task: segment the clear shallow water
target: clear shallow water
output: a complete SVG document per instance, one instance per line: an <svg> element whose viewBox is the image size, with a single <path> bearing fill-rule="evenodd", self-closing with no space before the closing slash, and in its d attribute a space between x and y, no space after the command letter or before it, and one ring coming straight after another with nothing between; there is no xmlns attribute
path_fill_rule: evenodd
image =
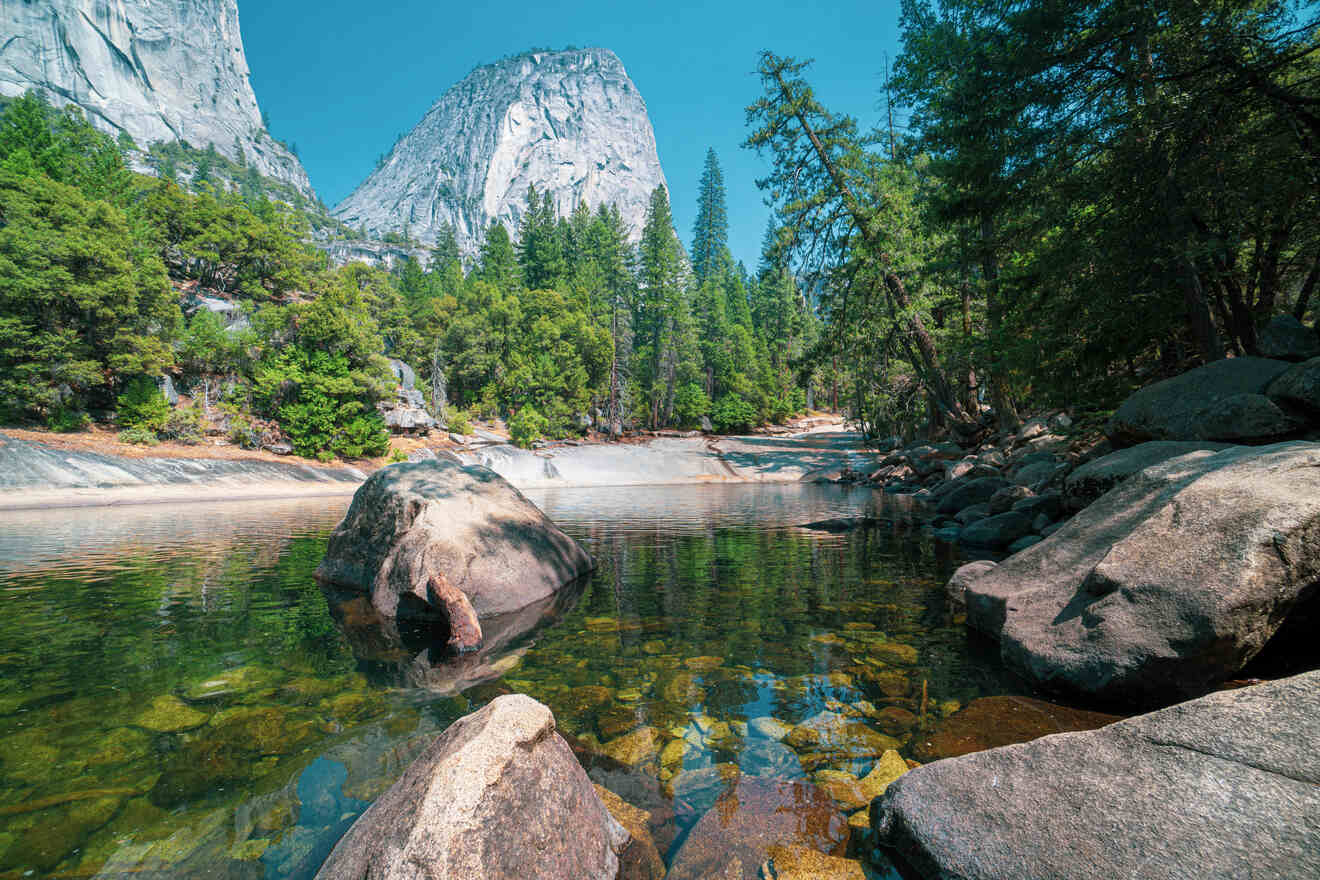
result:
<svg viewBox="0 0 1320 880"><path fill-rule="evenodd" d="M512 689L549 704L564 731L665 784L689 812L706 796L685 788L685 774L722 764L751 774L809 778L833 769L864 775L885 747L908 752L912 737L970 698L1015 690L993 662L969 648L962 627L947 619L937 587L957 563L950 550L897 523L838 535L798 528L801 523L860 514L904 516L868 491L793 485L553 490L526 493L595 555L599 568L569 601L487 631L489 649L460 663L432 664L424 640L383 630L353 601L324 595L311 576L348 499L52 512L0 520L0 877L310 877L350 822L455 718ZM773 721L790 727L812 718L839 719L844 735L769 737Z"/></svg>

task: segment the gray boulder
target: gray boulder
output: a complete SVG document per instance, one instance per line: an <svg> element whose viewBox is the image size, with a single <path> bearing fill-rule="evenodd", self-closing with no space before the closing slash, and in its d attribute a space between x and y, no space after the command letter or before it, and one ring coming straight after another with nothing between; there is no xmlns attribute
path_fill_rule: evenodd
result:
<svg viewBox="0 0 1320 880"><path fill-rule="evenodd" d="M1012 478L1014 484L1024 487L1035 487L1047 483L1058 473L1061 467L1067 467L1056 460L1037 461L1026 464L1014 471Z"/></svg>
<svg viewBox="0 0 1320 880"><path fill-rule="evenodd" d="M1192 452L1219 451L1229 447L1225 444L1196 442L1152 441L1115 452L1081 466L1070 474L1065 481L1064 492L1068 505L1074 509L1086 507L1132 475L1147 468Z"/></svg>
<svg viewBox="0 0 1320 880"><path fill-rule="evenodd" d="M1050 492L1041 495L1025 498L1013 504L1012 510L1024 513L1032 517L1046 516L1052 520L1058 517L1063 511L1063 498L1058 492Z"/></svg>
<svg viewBox="0 0 1320 880"><path fill-rule="evenodd" d="M448 622L452 629L473 617L481 620L516 611L542 600L591 570L593 563L586 551L558 528L509 483L489 469L437 460L392 465L376 473L359 488L346 516L333 533L316 577L324 584L369 594L373 605L385 618L416 617ZM454 645L468 651L477 645Z"/></svg>
<svg viewBox="0 0 1320 880"><path fill-rule="evenodd" d="M1284 410L1268 397L1262 394L1239 394L1226 397L1202 414L1199 432L1206 438L1232 443L1256 443L1285 438L1296 433L1305 426L1305 420Z"/></svg>
<svg viewBox="0 0 1320 880"><path fill-rule="evenodd" d="M609 813L567 743L555 733L555 719L548 708L524 695L500 696L483 709L452 724L353 825L318 872L316 880L417 880L439 876L469 880L525 880L573 877L585 880L615 880L619 873L619 855L628 845L631 836Z"/></svg>
<svg viewBox="0 0 1320 880"><path fill-rule="evenodd" d="M1005 480L995 477L987 477L967 482L950 491L941 498L936 511L942 514L954 514L972 505L989 502L996 492L1008 485Z"/></svg>
<svg viewBox="0 0 1320 880"><path fill-rule="evenodd" d="M389 363L392 371L401 388L412 391L415 387L416 377L415 371L403 361L396 359L390 359Z"/></svg>
<svg viewBox="0 0 1320 880"><path fill-rule="evenodd" d="M997 514L1009 511L1019 502L1033 497L1033 493L1029 488L1022 486L1010 486L1000 490L990 499L989 510L991 514Z"/></svg>
<svg viewBox="0 0 1320 880"><path fill-rule="evenodd" d="M966 525L987 518L992 514L988 503L981 504L975 504L965 508L957 513L954 518L960 525Z"/></svg>
<svg viewBox="0 0 1320 880"><path fill-rule="evenodd" d="M1320 876L1320 673L1313 673L1214 695L1087 732L1066 733L928 764L900 777L871 806L871 821L879 843L896 851L922 876L946 880L1111 880L1118 877L1181 880L1208 878L1299 878Z"/></svg>
<svg viewBox="0 0 1320 880"><path fill-rule="evenodd" d="M1307 327L1291 315L1279 315L1272 319L1261 332L1258 339L1258 350L1263 357L1291 361L1303 361L1320 356L1320 336L1312 329Z"/></svg>
<svg viewBox="0 0 1320 880"><path fill-rule="evenodd" d="M1153 703L1199 692L1239 671L1262 648L1293 610L1313 601L1320 578L1320 444L1296 442L1268 447L1241 447L1184 455L1133 475L1041 543L1008 560L967 588L968 625L998 639L1006 665L1041 686L1107 700Z"/></svg>
<svg viewBox="0 0 1320 880"><path fill-rule="evenodd" d="M1268 431L1263 437L1277 437L1278 421L1272 412L1266 419L1259 401L1240 399L1240 395L1262 396L1268 384L1290 367L1286 361L1245 357L1220 360L1139 390L1122 404L1108 423L1106 432L1115 446L1122 447L1154 440L1249 440L1257 438L1243 436L1241 429L1232 419L1248 415ZM1232 439L1222 436L1224 429L1233 434Z"/></svg>
<svg viewBox="0 0 1320 880"><path fill-rule="evenodd" d="M1320 414L1320 356L1292 367L1272 381L1265 392L1271 399L1285 407L1302 409L1313 415Z"/></svg>
<svg viewBox="0 0 1320 880"><path fill-rule="evenodd" d="M1033 532L1033 517L1020 511L1010 511L1005 513L989 517L970 524L961 533L960 540L964 543L987 548L1005 548Z"/></svg>

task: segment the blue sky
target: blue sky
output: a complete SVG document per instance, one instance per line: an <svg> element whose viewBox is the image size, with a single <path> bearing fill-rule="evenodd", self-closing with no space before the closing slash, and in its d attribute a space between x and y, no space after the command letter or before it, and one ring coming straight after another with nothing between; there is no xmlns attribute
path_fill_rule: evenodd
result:
<svg viewBox="0 0 1320 880"><path fill-rule="evenodd" d="M331 206L349 194L400 134L411 130L440 95L474 67L532 47L603 46L616 51L646 100L670 188L676 225L685 242L690 238L699 178L707 147L715 147L724 170L729 201L730 243L736 257L754 267L769 212L754 181L767 170L756 154L739 146L746 137L745 107L760 94L754 71L760 49L817 60L810 78L827 107L857 116L864 126L877 124L883 113L883 57L898 52L898 0L810 5L800 2L647 3L543 2L487 5L393 0L369 3L341 1L259 3L240 0L240 17L254 87L276 137L295 143L319 195Z"/></svg>

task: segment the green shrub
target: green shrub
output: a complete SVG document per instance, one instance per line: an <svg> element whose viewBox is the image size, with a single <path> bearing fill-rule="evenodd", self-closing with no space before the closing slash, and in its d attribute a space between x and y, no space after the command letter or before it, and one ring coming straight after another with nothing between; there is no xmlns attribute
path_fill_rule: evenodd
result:
<svg viewBox="0 0 1320 880"><path fill-rule="evenodd" d="M390 463L400 463L408 461L408 456L401 449L392 449L388 459Z"/></svg>
<svg viewBox="0 0 1320 880"><path fill-rule="evenodd" d="M176 409L171 412L165 424L158 432L162 439L175 441L187 445L196 445L202 442L203 438L199 410L195 407L183 409Z"/></svg>
<svg viewBox="0 0 1320 880"><path fill-rule="evenodd" d="M512 441L516 446L526 449L531 448L534 443L542 438L548 427L548 421L531 406L525 406L509 420L508 425Z"/></svg>
<svg viewBox="0 0 1320 880"><path fill-rule="evenodd" d="M159 445L160 440L155 430L144 425L136 425L123 431L118 435L121 442L137 445L152 446Z"/></svg>
<svg viewBox="0 0 1320 880"><path fill-rule="evenodd" d="M87 413L70 408L60 407L52 412L47 419L47 425L48 429L57 433L74 433L84 430L90 426L92 420Z"/></svg>
<svg viewBox="0 0 1320 880"><path fill-rule="evenodd" d="M680 426L694 428L699 426L702 418L710 413L710 400L704 390L698 385L694 383L689 383L680 387L676 392L674 402L674 416L676 421Z"/></svg>
<svg viewBox="0 0 1320 880"><path fill-rule="evenodd" d="M247 415L241 412L231 404L222 404L220 408L229 417L228 438L231 443L245 449L257 449L260 444L260 436L254 425L253 420Z"/></svg>
<svg viewBox="0 0 1320 880"><path fill-rule="evenodd" d="M156 431L164 428L171 414L172 408L152 378L140 376L129 381L118 398L118 408L117 421L124 428L142 427Z"/></svg>
<svg viewBox="0 0 1320 880"><path fill-rule="evenodd" d="M473 428L471 419L467 411L459 408L447 408L444 420L450 432L464 436L471 435Z"/></svg>
<svg viewBox="0 0 1320 880"><path fill-rule="evenodd" d="M712 408L711 419L714 428L721 433L730 433L750 430L758 420L757 409L749 402L736 394L726 394L718 399Z"/></svg>
<svg viewBox="0 0 1320 880"><path fill-rule="evenodd" d="M325 455L358 458L384 455L388 451L389 437L382 417L375 410L366 378L359 372L351 370L347 356L292 346L265 362L256 375L252 394L259 413L277 419L297 455L325 460Z"/></svg>
<svg viewBox="0 0 1320 880"><path fill-rule="evenodd" d="M377 457L385 454L389 448L389 436L382 417L374 411L356 417L343 427L331 442L330 451L344 458L356 458Z"/></svg>

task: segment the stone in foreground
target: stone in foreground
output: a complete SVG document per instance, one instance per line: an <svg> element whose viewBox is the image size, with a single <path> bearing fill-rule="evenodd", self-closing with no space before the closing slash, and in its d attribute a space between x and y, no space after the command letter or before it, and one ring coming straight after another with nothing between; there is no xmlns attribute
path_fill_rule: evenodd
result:
<svg viewBox="0 0 1320 880"><path fill-rule="evenodd" d="M1043 687L1113 702L1153 704L1200 693L1237 672L1261 650L1292 612L1305 613L1320 586L1320 444L1298 442L1267 447L1241 447L1186 455L1134 474L1042 543L1021 552L966 585L968 625L997 639L1006 665Z"/></svg>
<svg viewBox="0 0 1320 880"><path fill-rule="evenodd" d="M391 466L373 475L357 492L346 517L335 530L316 576L321 583L368 594L377 610L386 618L431 618L449 623L452 648L464 652L480 645L478 621L513 612L548 598L593 568L589 555L504 479L482 467L466 467L439 459Z"/></svg>
<svg viewBox="0 0 1320 880"><path fill-rule="evenodd" d="M467 880L616 880L620 865L618 855L627 847L631 836L610 815L568 745L556 733L551 710L526 696L513 695L498 698L485 708L454 723L353 825L317 874L317 880L425 880L429 878L463 878Z"/></svg>
<svg viewBox="0 0 1320 880"><path fill-rule="evenodd" d="M926 765L903 776L870 809L878 842L896 851L921 877L966 880L1111 880L1118 877L1175 880L1210 878L1296 878L1320 876L1320 671L1239 690L1222 692L1090 732L1063 734Z"/></svg>

